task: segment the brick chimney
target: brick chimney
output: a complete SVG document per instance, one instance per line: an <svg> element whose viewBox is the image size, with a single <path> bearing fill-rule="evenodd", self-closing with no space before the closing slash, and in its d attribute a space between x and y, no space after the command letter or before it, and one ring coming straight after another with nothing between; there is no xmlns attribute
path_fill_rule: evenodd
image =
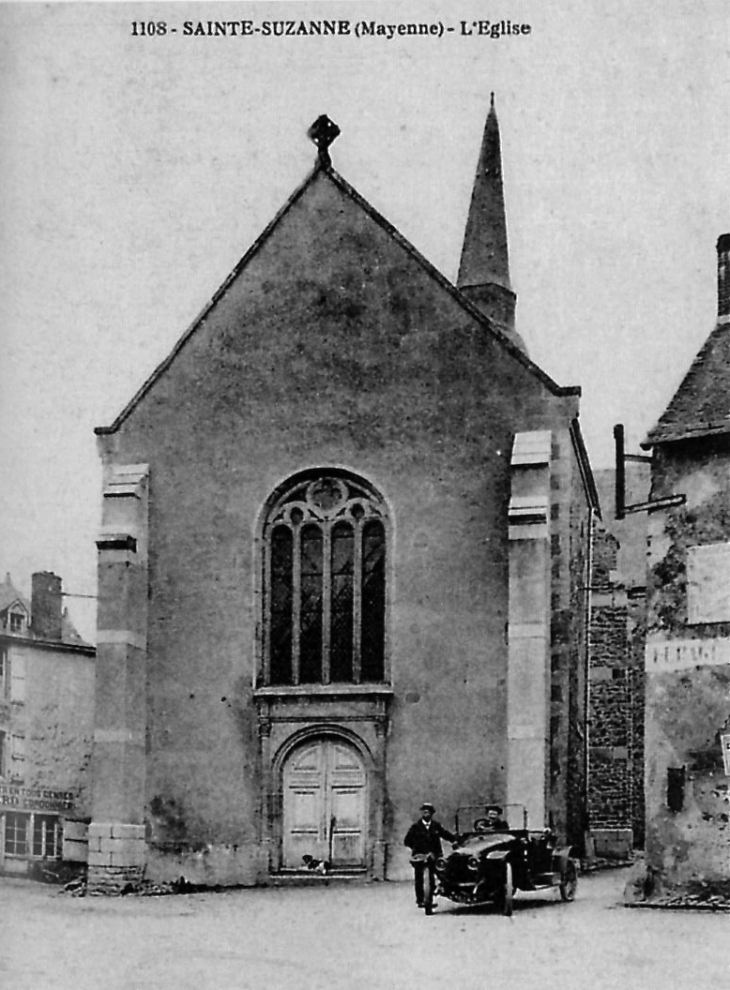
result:
<svg viewBox="0 0 730 990"><path fill-rule="evenodd" d="M726 323L730 321L730 232L720 235L717 243L718 265L718 322Z"/></svg>
<svg viewBox="0 0 730 990"><path fill-rule="evenodd" d="M37 637L47 640L62 641L62 579L51 572L37 572L32 575L31 616L31 630Z"/></svg>

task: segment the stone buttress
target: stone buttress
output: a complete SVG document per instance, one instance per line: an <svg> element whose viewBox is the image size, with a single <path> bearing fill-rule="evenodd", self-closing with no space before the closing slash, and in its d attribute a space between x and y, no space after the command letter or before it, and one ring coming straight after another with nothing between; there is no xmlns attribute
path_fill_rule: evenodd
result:
<svg viewBox="0 0 730 990"><path fill-rule="evenodd" d="M93 754L93 786L92 821L89 830L88 888L90 893L117 892L139 884L144 872L146 853L144 816L145 772L148 555L147 551L148 465L118 465L105 471L101 531L97 539L99 598L97 628L96 700Z"/></svg>

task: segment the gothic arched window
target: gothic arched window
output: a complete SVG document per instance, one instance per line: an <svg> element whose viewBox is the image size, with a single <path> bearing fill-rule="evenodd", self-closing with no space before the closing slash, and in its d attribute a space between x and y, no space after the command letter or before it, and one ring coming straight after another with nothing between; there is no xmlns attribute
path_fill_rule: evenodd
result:
<svg viewBox="0 0 730 990"><path fill-rule="evenodd" d="M264 683L274 685L382 682L386 678L385 643L387 513L383 499L364 482L342 473L333 471L301 477L277 495L268 512L263 528L264 566Z"/></svg>

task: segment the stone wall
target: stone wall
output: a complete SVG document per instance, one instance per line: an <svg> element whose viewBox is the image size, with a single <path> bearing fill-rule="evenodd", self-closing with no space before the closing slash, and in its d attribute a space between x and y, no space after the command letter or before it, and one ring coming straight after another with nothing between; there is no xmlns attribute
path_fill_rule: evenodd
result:
<svg viewBox="0 0 730 990"><path fill-rule="evenodd" d="M644 753L644 727L643 659L645 628L646 542L647 512L629 513L622 521L615 518L614 471L604 471L597 474L603 512L603 523L597 528L593 555L590 639L589 693L589 819L599 855L604 848L620 849L624 857L630 855L631 848L643 846L644 828L643 767ZM626 503L630 505L644 501L648 494L649 464L637 458L626 462ZM628 838L617 843L615 839L619 832Z"/></svg>
<svg viewBox="0 0 730 990"><path fill-rule="evenodd" d="M663 445L655 450L653 496L684 494L685 504L656 513L652 520L646 672L647 826L646 852L649 886L654 897L670 891L696 889L726 891L730 877L730 798L728 769L723 760L722 736L730 734L730 606L724 548L730 547L730 443L725 436ZM709 621L690 621L691 574L688 567L689 551L696 547L712 547L714 560L698 589L701 606L710 610Z"/></svg>
<svg viewBox="0 0 730 990"><path fill-rule="evenodd" d="M553 500L552 572L551 689L551 720L552 742L551 776L555 801L553 808L553 825L577 850L583 848L587 811L586 776L586 678L587 670L588 566L594 521L583 494L583 479L571 434L562 435L564 463L567 467L562 483L564 490L560 502Z"/></svg>
<svg viewBox="0 0 730 990"><path fill-rule="evenodd" d="M73 812L80 816L89 815L91 808L91 792L90 767L93 733L94 687L95 665L93 648L72 649L60 646L56 649L23 643L10 649L10 663L23 661L25 676L24 702L13 706L13 721L9 731L23 733L25 741L25 758L22 764L22 786L36 790L48 789L71 792L73 796Z"/></svg>

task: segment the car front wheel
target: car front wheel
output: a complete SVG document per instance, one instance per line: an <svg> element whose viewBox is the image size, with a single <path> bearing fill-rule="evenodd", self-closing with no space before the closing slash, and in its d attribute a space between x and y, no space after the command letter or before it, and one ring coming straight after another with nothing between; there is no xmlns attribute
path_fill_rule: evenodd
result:
<svg viewBox="0 0 730 990"><path fill-rule="evenodd" d="M423 884L424 882L424 913L431 916L433 912L434 896L434 875L432 863L428 862L424 871Z"/></svg>
<svg viewBox="0 0 730 990"><path fill-rule="evenodd" d="M512 868L510 862L505 862L504 866L503 887L501 893L501 911L504 916L509 917L513 914L513 885Z"/></svg>
<svg viewBox="0 0 730 990"><path fill-rule="evenodd" d="M566 902L574 901L577 889L578 877L576 865L572 859L567 859L564 863L561 869L561 875L559 887L562 900Z"/></svg>

